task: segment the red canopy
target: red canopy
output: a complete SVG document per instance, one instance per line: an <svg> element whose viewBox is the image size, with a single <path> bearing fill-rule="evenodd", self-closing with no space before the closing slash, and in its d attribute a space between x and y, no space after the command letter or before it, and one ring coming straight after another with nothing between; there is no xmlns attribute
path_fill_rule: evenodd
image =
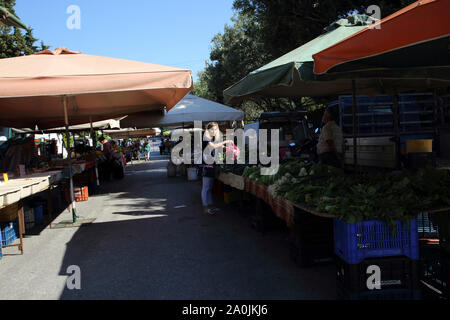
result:
<svg viewBox="0 0 450 320"><path fill-rule="evenodd" d="M450 0L420 0L387 17L379 22L364 29L326 49L313 55L314 61L314 73L319 74L381 68L428 67L450 66L450 53L449 49L450 41Z"/></svg>

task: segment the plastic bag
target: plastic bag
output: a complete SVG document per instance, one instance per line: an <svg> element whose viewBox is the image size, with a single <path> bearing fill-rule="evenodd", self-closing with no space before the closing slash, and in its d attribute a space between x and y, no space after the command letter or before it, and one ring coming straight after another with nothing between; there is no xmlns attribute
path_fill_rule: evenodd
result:
<svg viewBox="0 0 450 320"><path fill-rule="evenodd" d="M234 144L229 144L226 149L226 154L228 155L226 156L231 155L231 159L234 161L240 157L240 151L239 147Z"/></svg>

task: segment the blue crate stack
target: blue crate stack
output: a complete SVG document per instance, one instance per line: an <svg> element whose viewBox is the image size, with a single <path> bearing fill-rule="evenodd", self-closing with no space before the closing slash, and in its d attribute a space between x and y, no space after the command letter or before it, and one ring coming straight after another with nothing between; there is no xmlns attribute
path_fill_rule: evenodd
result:
<svg viewBox="0 0 450 320"><path fill-rule="evenodd" d="M418 270L419 262L419 249L417 221L414 217L408 224L399 221L395 221L396 229L394 234L387 223L375 220L371 220L350 224L339 219L334 219L334 232L336 264L336 274L338 293L340 298L352 300L415 300L420 298ZM380 267L381 277L381 289L370 290L366 283L370 275L367 273L368 267L374 265Z"/></svg>
<svg viewBox="0 0 450 320"><path fill-rule="evenodd" d="M33 208L34 214L35 223L38 224L38 225L43 223L43 205L41 204L42 205L38 205Z"/></svg>
<svg viewBox="0 0 450 320"><path fill-rule="evenodd" d="M363 221L353 224L337 219L334 220L335 253L347 263L354 264L358 263L368 258L374 258L392 256L406 256L417 261L419 257L419 250L417 226L416 218L410 220L408 227L404 222L396 221L396 232L393 236L391 229L387 223L374 220Z"/></svg>
<svg viewBox="0 0 450 320"><path fill-rule="evenodd" d="M12 244L17 238L18 232L19 234L18 227L18 223L17 219L13 222L2 224L0 225L2 242L1 240L1 242L2 246L6 246Z"/></svg>
<svg viewBox="0 0 450 320"><path fill-rule="evenodd" d="M421 283L421 287L423 294L423 298L426 300L450 300L450 292L449 288L450 280L450 255L441 249L439 245L422 245L420 248L420 273L419 275Z"/></svg>
<svg viewBox="0 0 450 320"><path fill-rule="evenodd" d="M2 244L1 246L2 242L2 232L0 232L0 259L2 259Z"/></svg>

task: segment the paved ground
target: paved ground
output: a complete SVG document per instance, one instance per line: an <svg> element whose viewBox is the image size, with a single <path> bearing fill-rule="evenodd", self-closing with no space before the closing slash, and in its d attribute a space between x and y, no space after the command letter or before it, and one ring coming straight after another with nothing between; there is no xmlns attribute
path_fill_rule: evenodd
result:
<svg viewBox="0 0 450 320"><path fill-rule="evenodd" d="M168 179L166 173L167 157L161 157L154 152L151 163L128 166L125 180L102 185L100 194L90 198L88 202L77 203L79 215L85 218L97 218L93 224L79 228L53 229L46 228L38 235L25 238L25 255L19 255L16 248L4 248L4 256L0 263L0 299L226 299L335 299L335 279L332 265L317 267L310 269L300 269L290 260L286 232L282 229L273 230L263 235L252 229L245 213L239 213L232 207L223 207L222 212L214 217L202 215L200 197L200 182L189 182L180 177ZM75 264L81 268L81 290L70 290L66 288L67 268ZM57 220L70 220L70 214L65 210Z"/></svg>

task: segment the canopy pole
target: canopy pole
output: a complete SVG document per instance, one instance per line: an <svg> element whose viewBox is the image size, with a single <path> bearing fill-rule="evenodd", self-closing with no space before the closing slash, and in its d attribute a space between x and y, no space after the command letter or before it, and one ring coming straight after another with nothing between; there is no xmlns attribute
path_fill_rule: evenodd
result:
<svg viewBox="0 0 450 320"><path fill-rule="evenodd" d="M356 93L356 84L355 80L352 80L352 100L353 104L352 108L353 126L353 150L354 168L355 173L357 170L357 148L356 127L356 112L357 108Z"/></svg>
<svg viewBox="0 0 450 320"><path fill-rule="evenodd" d="M89 117L90 121L90 135L93 142L93 147L95 150L96 146L96 138L95 133L93 129L93 127L92 116Z"/></svg>
<svg viewBox="0 0 450 320"><path fill-rule="evenodd" d="M96 135L93 129L93 127L92 116L89 117L90 121L90 135L92 140L94 152L95 152L97 146ZM98 168L96 159L94 159L95 167L95 172L96 180L95 182L98 188L100 185L99 176L98 172Z"/></svg>
<svg viewBox="0 0 450 320"><path fill-rule="evenodd" d="M394 88L393 105L393 112L394 124L395 142L396 158L395 156L396 162L396 169L400 169L401 165L400 160L400 143L399 122L399 113L398 94L397 92Z"/></svg>
<svg viewBox="0 0 450 320"><path fill-rule="evenodd" d="M73 176L72 175L72 162L70 148L70 138L69 125L67 107L67 101L68 97L67 96L63 96L64 115L65 117L66 137L67 141L68 161L69 168L70 186L70 197L71 203L70 205L74 224L77 220L76 211L76 208L74 198Z"/></svg>

